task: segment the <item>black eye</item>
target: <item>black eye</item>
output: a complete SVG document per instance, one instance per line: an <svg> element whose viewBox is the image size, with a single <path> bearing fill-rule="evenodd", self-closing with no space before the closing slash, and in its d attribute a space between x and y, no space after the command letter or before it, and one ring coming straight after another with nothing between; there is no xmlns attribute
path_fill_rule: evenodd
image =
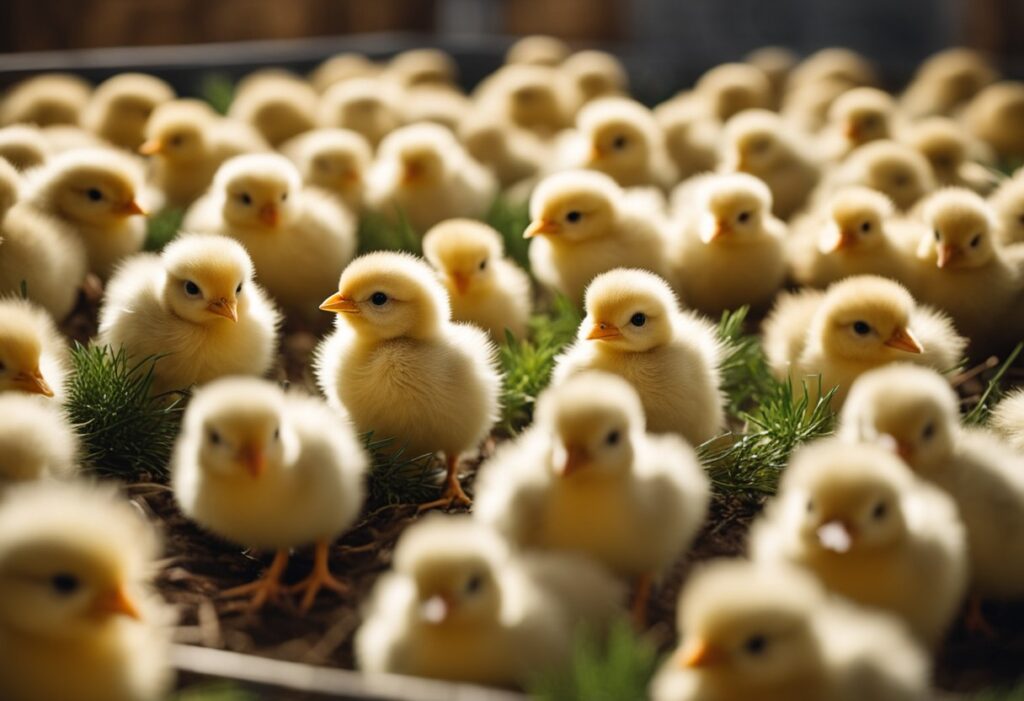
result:
<svg viewBox="0 0 1024 701"><path fill-rule="evenodd" d="M565 218L567 222L572 223L576 223L580 221L583 215L578 211L574 210L567 213Z"/></svg>
<svg viewBox="0 0 1024 701"><path fill-rule="evenodd" d="M371 303L377 306L381 306L385 305L388 301L388 297L385 293L381 292L376 292L371 295L370 299Z"/></svg>
<svg viewBox="0 0 1024 701"><path fill-rule="evenodd" d="M868 335L872 331L871 326L867 322L861 321L855 321L852 327L855 333L862 336Z"/></svg>
<svg viewBox="0 0 1024 701"><path fill-rule="evenodd" d="M184 285L184 289L187 295L195 297L200 295L201 291L198 285L192 281L185 281Z"/></svg>
<svg viewBox="0 0 1024 701"><path fill-rule="evenodd" d="M616 445L619 443L621 436L620 432L617 430L613 430L607 434L605 441L607 445L612 446Z"/></svg>
<svg viewBox="0 0 1024 701"><path fill-rule="evenodd" d="M57 593L63 596L67 596L72 594L77 591L80 586L80 581L76 576L68 573L58 573L51 578L51 586Z"/></svg>
<svg viewBox="0 0 1024 701"><path fill-rule="evenodd" d="M645 314L641 312L637 312L630 318L630 322L633 326L640 327L644 326L647 320L647 318Z"/></svg>
<svg viewBox="0 0 1024 701"><path fill-rule="evenodd" d="M235 291L236 295L241 293L243 285L244 284L240 282L237 286Z"/></svg>
<svg viewBox="0 0 1024 701"><path fill-rule="evenodd" d="M871 223L866 221L867 222L863 222L859 229L864 233L868 233L871 231L872 227Z"/></svg>
<svg viewBox="0 0 1024 701"><path fill-rule="evenodd" d="M245 205L252 205L252 200L251 196L247 193L242 193L239 197L240 201Z"/></svg>
<svg viewBox="0 0 1024 701"><path fill-rule="evenodd" d="M626 147L628 143L627 137L621 135L614 138L612 142L612 147L617 150L620 150Z"/></svg>
<svg viewBox="0 0 1024 701"><path fill-rule="evenodd" d="M927 423L922 431L922 436L925 440L929 440L933 438L935 434L935 424L931 422Z"/></svg>
<svg viewBox="0 0 1024 701"><path fill-rule="evenodd" d="M764 653L768 645L768 639L763 635L758 634L750 637L744 642L743 649L749 654L758 656Z"/></svg>
<svg viewBox="0 0 1024 701"><path fill-rule="evenodd" d="M281 197L281 201L286 201L288 198L288 193L282 193Z"/></svg>
<svg viewBox="0 0 1024 701"><path fill-rule="evenodd" d="M280 428L278 427L274 429L273 438L275 441L280 439Z"/></svg>
<svg viewBox="0 0 1024 701"><path fill-rule="evenodd" d="M91 188L86 191L86 195L92 202L97 202L103 199L103 195L101 191L96 188Z"/></svg>
<svg viewBox="0 0 1024 701"><path fill-rule="evenodd" d="M933 230L934 240L937 241L937 242L941 240L941 235L939 229L935 229Z"/></svg>
<svg viewBox="0 0 1024 701"><path fill-rule="evenodd" d="M883 520L887 516L888 512L888 505L884 502L879 502L873 507L871 515L874 520Z"/></svg>
<svg viewBox="0 0 1024 701"><path fill-rule="evenodd" d="M909 184L911 179L908 175L902 174L893 177L892 181L895 186L899 188L905 187Z"/></svg>
<svg viewBox="0 0 1024 701"><path fill-rule="evenodd" d="M982 235L977 233L970 242L970 247L975 248L979 246L982 239Z"/></svg>
<svg viewBox="0 0 1024 701"><path fill-rule="evenodd" d="M170 145L175 146L180 146L184 140L183 136L179 135L173 135L169 140Z"/></svg>
<svg viewBox="0 0 1024 701"><path fill-rule="evenodd" d="M748 211L744 211L739 213L736 220L740 223L746 223L751 217L751 213Z"/></svg>
<svg viewBox="0 0 1024 701"><path fill-rule="evenodd" d="M487 267L488 262L486 258L480 262L479 266L478 266L480 271L484 271Z"/></svg>
<svg viewBox="0 0 1024 701"><path fill-rule="evenodd" d="M222 439L219 433L215 430L209 430L208 434L208 438L209 442L213 445L219 445L222 443Z"/></svg>
<svg viewBox="0 0 1024 701"><path fill-rule="evenodd" d="M815 508L813 500L809 499L806 504L806 512L810 514L811 513L813 513Z"/></svg>
<svg viewBox="0 0 1024 701"><path fill-rule="evenodd" d="M466 594L474 594L479 592L483 585L483 578L479 575L472 575L467 581L465 587Z"/></svg>
<svg viewBox="0 0 1024 701"><path fill-rule="evenodd" d="M0 362L0 372L4 372L6 370L6 366L1 360Z"/></svg>

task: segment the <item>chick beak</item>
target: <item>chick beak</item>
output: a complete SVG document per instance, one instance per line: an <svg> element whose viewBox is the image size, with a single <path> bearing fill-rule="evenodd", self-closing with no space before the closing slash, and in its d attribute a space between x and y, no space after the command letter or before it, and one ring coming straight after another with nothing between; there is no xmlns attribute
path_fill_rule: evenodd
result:
<svg viewBox="0 0 1024 701"><path fill-rule="evenodd" d="M361 182L361 177L359 172L353 169L348 169L340 176L340 182L343 187L353 187L357 185Z"/></svg>
<svg viewBox="0 0 1024 701"><path fill-rule="evenodd" d="M591 457L586 448L576 445L568 445L566 448L566 456L560 472L562 477L567 477L587 467L591 461Z"/></svg>
<svg viewBox="0 0 1024 701"><path fill-rule="evenodd" d="M856 243L857 237L853 232L844 229L839 231L838 235L834 240L832 247L826 252L836 252L853 248Z"/></svg>
<svg viewBox="0 0 1024 701"><path fill-rule="evenodd" d="M424 172L424 168L419 162L413 161L404 161L401 180L401 184L406 186L416 184L423 178Z"/></svg>
<svg viewBox="0 0 1024 701"><path fill-rule="evenodd" d="M844 137L850 141L859 141L862 135L860 125L854 121L846 121L844 129Z"/></svg>
<svg viewBox="0 0 1024 701"><path fill-rule="evenodd" d="M834 519L826 522L817 529L816 534L819 542L824 549L840 554L849 552L854 542L855 535L852 527L841 520Z"/></svg>
<svg viewBox="0 0 1024 701"><path fill-rule="evenodd" d="M27 372L20 372L13 377L12 382L16 387L25 392L36 394L40 394L47 397L53 397L54 393L52 389L45 380L40 370L38 368Z"/></svg>
<svg viewBox="0 0 1024 701"><path fill-rule="evenodd" d="M598 144L592 144L588 157L588 161L592 164L597 162L603 159L605 154Z"/></svg>
<svg viewBox="0 0 1024 701"><path fill-rule="evenodd" d="M465 294L469 288L470 280L469 276L463 273L453 273L452 277L454 281L457 292L461 295Z"/></svg>
<svg viewBox="0 0 1024 701"><path fill-rule="evenodd" d="M713 229L706 231L704 237L704 243L709 243L721 237L729 235L733 233L733 229L727 223L720 220L717 220Z"/></svg>
<svg viewBox="0 0 1024 701"><path fill-rule="evenodd" d="M141 620L142 614L135 602L129 597L122 584L99 595L93 602L92 611L95 615L104 616L123 615L136 620Z"/></svg>
<svg viewBox="0 0 1024 701"><path fill-rule="evenodd" d="M134 199L122 203L115 208L115 212L120 215L126 216L143 215L147 215L146 210Z"/></svg>
<svg viewBox="0 0 1024 701"><path fill-rule="evenodd" d="M264 204L259 211L259 217L262 223L270 227L277 227L280 220L280 215L278 207L274 204Z"/></svg>
<svg viewBox="0 0 1024 701"><path fill-rule="evenodd" d="M615 325L603 322L596 322L587 336L587 340L606 340L616 338L620 338L622 335L620 329Z"/></svg>
<svg viewBox="0 0 1024 701"><path fill-rule="evenodd" d="M339 313L359 313L359 308L357 303L353 300L344 296L339 292L330 296L321 304L319 308L324 311Z"/></svg>
<svg viewBox="0 0 1024 701"><path fill-rule="evenodd" d="M524 232L524 238L529 239L539 235L550 235L559 233L561 229L560 225L556 222L551 220L541 218L531 222Z"/></svg>
<svg viewBox="0 0 1024 701"><path fill-rule="evenodd" d="M151 139L146 141L139 147L138 151L140 154L150 156L159 154L165 151L165 146L163 142L157 139Z"/></svg>
<svg viewBox="0 0 1024 701"><path fill-rule="evenodd" d="M213 301L208 305L207 310L212 313L225 318L229 319L233 322L237 322L238 318L237 313L237 302L223 297Z"/></svg>
<svg viewBox="0 0 1024 701"><path fill-rule="evenodd" d="M911 353L918 354L922 353L924 348L908 328L901 327L897 327L890 337L885 343L886 346L899 350Z"/></svg>
<svg viewBox="0 0 1024 701"><path fill-rule="evenodd" d="M684 648L681 652L679 658L679 665L684 669L700 669L713 666L723 661L724 657L718 649L702 640L695 640Z"/></svg>
<svg viewBox="0 0 1024 701"><path fill-rule="evenodd" d="M254 479L261 477L266 469L266 458L261 448L256 444L247 444L241 449L240 458L245 465L247 470Z"/></svg>
<svg viewBox="0 0 1024 701"><path fill-rule="evenodd" d="M905 441L901 441L892 436L887 436L887 438L891 440L892 450L906 463L911 465L914 455L914 449L913 445Z"/></svg>
<svg viewBox="0 0 1024 701"><path fill-rule="evenodd" d="M750 161L748 156L745 152L741 152L738 158L736 167L737 171L742 172L748 172L750 167Z"/></svg>
<svg viewBox="0 0 1024 701"><path fill-rule="evenodd" d="M454 608L454 604L451 597L445 594L437 594L432 596L424 602L421 607L421 615L424 620L432 624L440 624L447 620L450 616Z"/></svg>
<svg viewBox="0 0 1024 701"><path fill-rule="evenodd" d="M940 268L946 268L958 260L961 256L960 250L955 246L948 244L943 244L938 247L937 256L937 266Z"/></svg>

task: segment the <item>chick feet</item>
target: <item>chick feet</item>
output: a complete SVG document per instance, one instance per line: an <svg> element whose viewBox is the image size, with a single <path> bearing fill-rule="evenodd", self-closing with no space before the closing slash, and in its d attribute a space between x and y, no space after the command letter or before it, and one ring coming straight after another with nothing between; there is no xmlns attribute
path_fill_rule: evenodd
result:
<svg viewBox="0 0 1024 701"><path fill-rule="evenodd" d="M455 503L467 506L471 505L472 501L462 488L458 478L458 462L457 458L447 458L447 474L445 491L439 499L420 505L418 509L419 513L435 508L449 508Z"/></svg>
<svg viewBox="0 0 1024 701"><path fill-rule="evenodd" d="M315 557L313 571L307 578L289 588L288 592L305 592L300 607L302 613L308 612L311 608L319 591L323 588L328 588L342 595L348 594L351 590L348 585L336 579L330 572L328 561L328 553L329 543L325 541L316 543Z"/></svg>
<svg viewBox="0 0 1024 701"><path fill-rule="evenodd" d="M223 591L220 595L221 598L237 598L251 595L251 599L247 608L251 611L258 611L268 602L279 603L282 594L286 588L280 581L288 562L289 556L288 549L277 551L271 565L261 577L253 582Z"/></svg>

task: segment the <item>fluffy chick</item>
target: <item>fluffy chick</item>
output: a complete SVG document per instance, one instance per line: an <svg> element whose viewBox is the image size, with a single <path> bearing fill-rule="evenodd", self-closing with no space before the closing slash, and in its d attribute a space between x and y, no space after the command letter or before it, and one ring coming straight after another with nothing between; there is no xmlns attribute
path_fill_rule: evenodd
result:
<svg viewBox="0 0 1024 701"><path fill-rule="evenodd" d="M921 63L909 85L900 98L900 107L910 118L919 118L932 115L951 115L984 88L998 78L998 74L987 57L975 50L962 47L954 47L936 53Z"/></svg>
<svg viewBox="0 0 1024 701"><path fill-rule="evenodd" d="M761 70L768 79L772 92L772 108L778 108L780 104L790 74L799 62L799 58L792 50L782 46L765 46L748 53L744 61Z"/></svg>
<svg viewBox="0 0 1024 701"><path fill-rule="evenodd" d="M252 260L258 281L287 311L300 316L313 316L325 289L331 288L356 251L356 222L354 216L336 200L317 188L304 188L297 168L280 154L248 154L233 158L219 169L209 193L194 204L185 217L184 230L224 235L233 238L244 246Z"/></svg>
<svg viewBox="0 0 1024 701"><path fill-rule="evenodd" d="M1024 452L1024 392L1019 390L1010 394L993 409L990 419L990 424L993 429L1001 434L1019 451Z"/></svg>
<svg viewBox="0 0 1024 701"><path fill-rule="evenodd" d="M531 132L509 123L490 111L475 109L463 118L458 130L458 136L470 156L493 171L503 189L532 179L547 167L551 156L544 143Z"/></svg>
<svg viewBox="0 0 1024 701"><path fill-rule="evenodd" d="M1024 156L1024 97L1024 82L1014 81L1004 81L990 85L979 92L966 107L963 114L963 122L969 133L989 146L1002 158L1009 160L1018 159Z"/></svg>
<svg viewBox="0 0 1024 701"><path fill-rule="evenodd" d="M828 122L828 114L833 103L843 94L855 86L843 79L830 79L820 83L808 84L786 91L781 102L780 113L786 123L799 132L806 134L819 134Z"/></svg>
<svg viewBox="0 0 1024 701"><path fill-rule="evenodd" d="M831 157L841 159L858 147L873 141L892 138L896 113L896 100L886 92L872 87L862 87L852 89L844 93L833 102L828 113L828 124L823 135L823 147Z"/></svg>
<svg viewBox="0 0 1024 701"><path fill-rule="evenodd" d="M990 193L997 183L994 173L978 161L984 149L974 142L955 121L942 117L932 117L915 123L905 128L903 137L904 141L924 155L930 164L938 186L955 186L966 187L982 194Z"/></svg>
<svg viewBox="0 0 1024 701"><path fill-rule="evenodd" d="M432 227L423 238L424 257L438 273L447 290L452 309L452 317L455 321L475 324L490 334L493 341L500 344L505 341L506 331L525 339L531 307L531 289L528 275L512 261L504 257L503 239L497 231L482 222L466 219L451 219Z"/></svg>
<svg viewBox="0 0 1024 701"><path fill-rule="evenodd" d="M87 82L78 76L62 73L47 73L24 80L8 89L0 106L0 125L21 124L33 124L42 127L57 125L77 125L89 99L91 87Z"/></svg>
<svg viewBox="0 0 1024 701"><path fill-rule="evenodd" d="M586 559L564 554L514 553L498 535L465 517L435 515L413 525L403 534L395 550L392 570L379 579L363 612L364 623L355 636L356 665L364 672L402 674L500 686L520 686L540 670L561 670L570 660L574 634L582 625L600 634L618 610L626 592L602 568Z"/></svg>
<svg viewBox="0 0 1024 701"><path fill-rule="evenodd" d="M450 86L456 83L458 75L458 68L453 58L443 50L432 48L423 48L403 51L391 58L383 72L383 79L394 83L403 89L426 86Z"/></svg>
<svg viewBox="0 0 1024 701"><path fill-rule="evenodd" d="M718 163L718 144L720 136L720 126L705 116L699 106L688 100L674 99L655 108L654 114L663 134L666 151L676 168L677 176L682 180L702 172L714 170Z"/></svg>
<svg viewBox="0 0 1024 701"><path fill-rule="evenodd" d="M787 270L785 251L786 227L772 215L772 193L762 181L743 172L702 177L688 204L680 208L677 225L681 232L676 249L672 254L675 273L683 299L693 308L717 318L724 311L747 305L756 309L767 309L784 282Z"/></svg>
<svg viewBox="0 0 1024 701"><path fill-rule="evenodd" d="M649 270L665 278L672 276L667 257L667 241L659 216L636 200L626 197L622 189L607 175L591 171L567 171L546 177L533 192L530 202L531 222L523 235L532 239L529 250L531 266L539 282L577 302L582 300L585 289L596 276L617 267L633 267Z"/></svg>
<svg viewBox="0 0 1024 701"><path fill-rule="evenodd" d="M505 62L509 64L525 64L551 66L559 66L571 53L570 47L562 40L551 36L541 35L528 35L517 40L510 46L505 56Z"/></svg>
<svg viewBox="0 0 1024 701"><path fill-rule="evenodd" d="M145 141L146 124L156 107L175 98L173 87L163 80L147 74L129 72L116 75L101 83L92 94L90 101L83 113L81 123L83 127L116 146L134 151Z"/></svg>
<svg viewBox="0 0 1024 701"><path fill-rule="evenodd" d="M947 372L960 362L967 340L959 335L949 317L926 306L918 305L908 291L896 282L875 276L855 276L831 285L826 292L807 291L782 295L764 325L764 349L773 372L782 379L788 376L797 392L805 382L810 390L820 385L822 394L836 387L831 407L841 407L854 380L867 370L893 362L908 361Z"/></svg>
<svg viewBox="0 0 1024 701"><path fill-rule="evenodd" d="M50 155L52 150L48 141L42 131L33 125L17 124L0 128L0 156L16 169L20 171L25 171L42 165Z"/></svg>
<svg viewBox="0 0 1024 701"><path fill-rule="evenodd" d="M364 55L359 53L343 52L329 57L317 66L309 75L309 80L318 93L323 94L333 85L354 79L374 77L380 73L382 67Z"/></svg>
<svg viewBox="0 0 1024 701"><path fill-rule="evenodd" d="M409 124L428 122L441 125L453 132L457 132L464 117L473 107L472 100L456 88L442 85L429 84L408 89L403 94L401 114L403 122Z"/></svg>
<svg viewBox="0 0 1024 701"><path fill-rule="evenodd" d="M703 102L710 117L722 123L727 121L740 112L752 109L771 109L773 100L771 85L766 75L756 66L745 63L723 63L705 72L697 81L694 87L694 93Z"/></svg>
<svg viewBox="0 0 1024 701"><path fill-rule="evenodd" d="M333 407L346 407L359 432L372 431L379 437L395 437L411 456L443 450L447 464L447 486L438 504L469 503L457 479L460 455L479 444L497 419L501 377L497 366L495 348L485 333L471 325L452 323L447 293L428 264L412 256L380 251L359 257L346 268L338 284L338 291L323 302L320 309L340 314L336 330L316 350L314 365L318 384Z"/></svg>
<svg viewBox="0 0 1024 701"><path fill-rule="evenodd" d="M80 238L86 251L89 270L104 279L110 276L117 264L125 257L142 249L146 233L145 219L141 217L146 211L142 203L143 173L137 162L130 157L112 149L82 149L64 153L49 160L44 167L30 174L26 182L25 199L34 210L49 217L73 237Z"/></svg>
<svg viewBox="0 0 1024 701"><path fill-rule="evenodd" d="M1018 169L1011 178L1006 179L992 194L987 200L996 218L996 236L1005 245L1024 243L1024 169Z"/></svg>
<svg viewBox="0 0 1024 701"><path fill-rule="evenodd" d="M280 580L289 558L289 549L312 543L316 545L314 567L310 577L290 590L305 592L301 608L308 611L321 587L347 594L349 588L331 575L328 564L329 543L352 525L360 511L365 497L364 477L369 464L368 455L346 418L318 399L285 392L272 382L251 378L226 378L211 383L197 392L190 402L172 460L172 489L183 513L214 533L249 548L275 549L277 554L266 574L254 583L225 592L224 596L251 594L253 608L278 599L284 588Z"/></svg>
<svg viewBox="0 0 1024 701"><path fill-rule="evenodd" d="M372 151L368 141L359 133L350 130L325 128L311 131L290 140L281 147L281 153L290 159L298 169L305 185L320 188L338 197L352 213L358 213L362 210L366 177L372 161Z"/></svg>
<svg viewBox="0 0 1024 701"><path fill-rule="evenodd" d="M899 454L920 476L941 488L954 500L966 528L973 589L983 596L1004 599L1022 599L1024 592L1024 457L1005 442L986 430L960 427L957 395L943 376L919 368L895 365L865 374L855 385L841 419L840 434L847 440L878 441Z"/></svg>
<svg viewBox="0 0 1024 701"><path fill-rule="evenodd" d="M149 584L158 550L155 532L130 503L117 497L111 489L52 483L23 485L9 490L0 508L0 643L5 654L0 667L0 695L7 701L58 699L65 701L159 701L172 689L173 673L169 663L172 614L151 591Z"/></svg>
<svg viewBox="0 0 1024 701"><path fill-rule="evenodd" d="M75 474L78 448L78 437L59 405L19 393L5 392L0 395L0 495L9 486L16 483L42 480L67 478Z"/></svg>
<svg viewBox="0 0 1024 701"><path fill-rule="evenodd" d="M570 79L559 69L535 65L512 64L499 69L482 83L474 94L479 109L490 112L545 139L570 126L575 106L573 102L575 95L573 86L567 84Z"/></svg>
<svg viewBox="0 0 1024 701"><path fill-rule="evenodd" d="M613 54L596 50L584 50L572 54L563 61L559 67L559 71L567 80L569 87L577 92L580 106L601 97L629 94L629 76L622 63Z"/></svg>
<svg viewBox="0 0 1024 701"><path fill-rule="evenodd" d="M57 329L51 317L42 309L28 301L17 298L0 298L0 393L14 391L52 397L60 404L65 400L71 370L70 359L66 341Z"/></svg>
<svg viewBox="0 0 1024 701"><path fill-rule="evenodd" d="M588 287L586 297L586 316L581 323L576 341L557 359L552 381L556 384L583 370L591 369L614 373L624 378L636 388L645 411L648 430L658 433L678 433L693 445L699 445L718 434L725 421L720 385L719 366L722 352L713 327L699 316L681 311L671 288L661 279L647 271L618 269L599 276Z"/></svg>
<svg viewBox="0 0 1024 701"><path fill-rule="evenodd" d="M497 183L493 175L468 154L450 131L439 125L425 123L404 127L390 134L380 145L376 162L371 172L367 192L369 206L391 218L403 217L420 234L443 220L456 217L482 219L497 193Z"/></svg>
<svg viewBox="0 0 1024 701"><path fill-rule="evenodd" d="M899 210L907 211L935 188L935 182L928 161L921 153L907 145L887 140L877 140L855 149L838 168L823 181L814 199L819 202L825 200L841 187L859 185L880 191L890 198Z"/></svg>
<svg viewBox="0 0 1024 701"><path fill-rule="evenodd" d="M923 701L928 698L930 666L926 656L902 625L891 618L830 597L810 575L795 568L733 560L708 564L691 578L681 596L678 611L678 626L682 644L664 663L651 685L652 701L795 701L844 701L863 698L881 701Z"/></svg>
<svg viewBox="0 0 1024 701"><path fill-rule="evenodd" d="M852 50L839 47L829 47L818 51L805 58L791 72L786 90L797 90L810 86L818 86L835 81L843 83L849 88L874 85L878 83L877 73L873 65L862 55Z"/></svg>
<svg viewBox="0 0 1024 701"><path fill-rule="evenodd" d="M958 611L966 591L968 570L965 533L954 503L943 491L916 477L899 458L880 446L829 439L801 449L789 462L778 495L751 529L750 548L754 560L770 562L782 561L809 569L828 589L861 604L886 610L906 622L911 631L933 649L939 644Z"/></svg>
<svg viewBox="0 0 1024 701"><path fill-rule="evenodd" d="M237 88L227 116L253 126L267 142L276 147L294 137L315 127L319 100L319 96L310 84L296 76L284 71L260 71L247 77Z"/></svg>
<svg viewBox="0 0 1024 701"><path fill-rule="evenodd" d="M119 268L109 284L99 318L99 343L126 350L127 356L139 359L161 356L154 366L153 394L182 389L231 374L264 375L274 362L280 314L254 280L252 263L242 245L222 236L182 235L169 244L160 255L142 254L132 258Z"/></svg>
<svg viewBox="0 0 1024 701"><path fill-rule="evenodd" d="M349 129L362 135L375 148L390 133L401 125L399 92L391 85L370 77L352 79L337 83L328 89L321 98L318 110L317 120L320 127Z"/></svg>

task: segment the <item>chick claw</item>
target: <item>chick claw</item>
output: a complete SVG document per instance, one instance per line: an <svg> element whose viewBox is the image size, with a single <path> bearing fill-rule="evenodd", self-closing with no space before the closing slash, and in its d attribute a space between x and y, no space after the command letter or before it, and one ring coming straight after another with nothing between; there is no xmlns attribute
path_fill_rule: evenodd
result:
<svg viewBox="0 0 1024 701"><path fill-rule="evenodd" d="M285 588L280 579L287 565L289 555L287 550L280 550L275 555L273 562L264 574L254 582L229 589L221 592L220 597L226 599L253 595L247 608L251 611L256 611L262 608L268 601L278 603Z"/></svg>
<svg viewBox="0 0 1024 701"><path fill-rule="evenodd" d="M463 490L458 478L457 461L449 459L448 464L448 471L445 491L439 499L419 505L418 513L435 508L443 508L448 509L456 502L465 506L470 506L472 502L471 498Z"/></svg>
<svg viewBox="0 0 1024 701"><path fill-rule="evenodd" d="M318 542L316 546L314 566L313 570L308 577L287 590L291 593L305 592L300 607L301 613L306 613L311 609L317 595L322 588L328 588L343 596L351 593L351 588L346 584L338 580L331 574L328 564L328 542Z"/></svg>

